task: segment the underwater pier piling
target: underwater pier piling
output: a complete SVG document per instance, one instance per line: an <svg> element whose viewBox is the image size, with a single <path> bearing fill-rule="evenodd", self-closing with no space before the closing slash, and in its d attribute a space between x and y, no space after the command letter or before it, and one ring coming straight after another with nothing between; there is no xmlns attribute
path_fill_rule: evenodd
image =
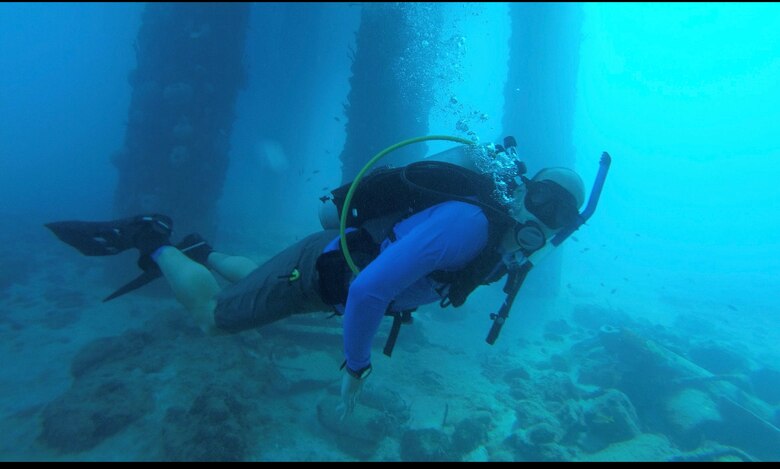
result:
<svg viewBox="0 0 780 469"><path fill-rule="evenodd" d="M132 91L124 143L111 159L118 170L118 184L113 198L116 216L129 216L141 213L157 212L167 214L174 219L177 233L199 232L210 238L216 231L216 210L226 174L236 98L246 79L244 57L245 39L251 5L246 3L147 3L136 43L137 66L128 76Z"/></svg>
<svg viewBox="0 0 780 469"><path fill-rule="evenodd" d="M360 28L357 33L352 65L351 87L345 109L347 136L340 158L342 165L342 182L350 182L370 158L379 151L399 141L428 133L428 115L434 103L435 62L442 19L442 6L434 3L366 3L362 5ZM383 163L399 166L420 158L425 154L425 145L416 145L404 149L387 158Z"/></svg>
<svg viewBox="0 0 780 469"><path fill-rule="evenodd" d="M581 5L574 3L509 3L511 25L509 69L504 92L505 101L503 123L504 135L512 135L516 137L518 156L526 162L531 174L544 167L559 166L574 167L575 159L573 132L583 13ZM543 297L556 295L560 290L561 250L556 250L541 264L535 268L523 292Z"/></svg>
<svg viewBox="0 0 780 469"><path fill-rule="evenodd" d="M518 152L522 159L528 163L531 171L546 166L572 166L575 162L574 153L573 132L583 13L581 5L570 3L512 3L509 7L511 25L509 69L504 91L505 107L502 125L505 134L515 136L518 144Z"/></svg>

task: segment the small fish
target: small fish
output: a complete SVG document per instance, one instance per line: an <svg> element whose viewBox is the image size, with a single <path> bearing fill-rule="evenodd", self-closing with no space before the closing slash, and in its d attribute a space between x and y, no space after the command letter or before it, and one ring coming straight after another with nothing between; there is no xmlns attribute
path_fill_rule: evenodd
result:
<svg viewBox="0 0 780 469"><path fill-rule="evenodd" d="M584 248L579 252L582 253L583 253L589 250L589 249L590 248L586 247Z"/></svg>
<svg viewBox="0 0 780 469"><path fill-rule="evenodd" d="M339 117L335 116L334 115L334 120L338 122L340 122L341 121Z"/></svg>
<svg viewBox="0 0 780 469"><path fill-rule="evenodd" d="M321 171L319 170L315 170L311 173L313 174L317 174Z"/></svg>
<svg viewBox="0 0 780 469"><path fill-rule="evenodd" d="M635 237L640 237L640 234L639 233L635 233Z"/></svg>
<svg viewBox="0 0 780 469"><path fill-rule="evenodd" d="M728 304L727 303L727 307L733 311L738 311L738 307L737 309L734 305Z"/></svg>
<svg viewBox="0 0 780 469"><path fill-rule="evenodd" d="M321 196L319 199L320 201L324 203L331 199L330 198L329 196Z"/></svg>
<svg viewBox="0 0 780 469"><path fill-rule="evenodd" d="M307 182L311 181L311 177L310 177L306 179L305 182Z"/></svg>
<svg viewBox="0 0 780 469"><path fill-rule="evenodd" d="M574 242L578 242L579 241L577 237L573 236L571 236L571 238Z"/></svg>
<svg viewBox="0 0 780 469"><path fill-rule="evenodd" d="M613 288L610 292L610 294L614 294L617 290L617 288Z"/></svg>
<svg viewBox="0 0 780 469"><path fill-rule="evenodd" d="M324 187L320 190L324 191L327 191L328 189L327 185L326 187Z"/></svg>

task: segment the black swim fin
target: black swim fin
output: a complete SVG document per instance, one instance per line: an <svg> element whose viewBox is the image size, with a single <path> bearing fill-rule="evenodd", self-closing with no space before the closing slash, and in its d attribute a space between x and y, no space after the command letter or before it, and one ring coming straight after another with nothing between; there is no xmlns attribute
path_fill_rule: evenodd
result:
<svg viewBox="0 0 780 469"><path fill-rule="evenodd" d="M84 255L91 256L97 256L114 255L136 246L136 236L141 230L151 228L160 233L170 235L172 228L172 220L168 216L157 214L143 215L105 222L67 221L55 222L45 224L59 239L75 248Z"/></svg>
<svg viewBox="0 0 780 469"><path fill-rule="evenodd" d="M176 246L179 250L192 259L199 263L206 265L208 256L213 250L209 244L197 233L193 233L182 239ZM151 266L138 276L115 291L103 300L103 302L109 301L139 288L153 281L162 276L160 269L155 265Z"/></svg>
<svg viewBox="0 0 780 469"><path fill-rule="evenodd" d="M121 287L105 298L104 297L103 302L106 302L130 292L135 290L145 285L162 276L160 269L145 271L135 278Z"/></svg>

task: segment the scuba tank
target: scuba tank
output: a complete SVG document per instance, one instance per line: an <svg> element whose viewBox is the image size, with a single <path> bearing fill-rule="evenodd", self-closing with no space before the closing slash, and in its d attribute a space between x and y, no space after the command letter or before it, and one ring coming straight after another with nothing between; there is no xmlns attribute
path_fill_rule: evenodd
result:
<svg viewBox="0 0 780 469"><path fill-rule="evenodd" d="M472 143L455 147L402 167L380 167L367 174L356 188L350 201L348 213L344 213L344 206L353 183L346 184L332 191L330 196L321 197L319 219L324 229L338 229L341 216L346 217L346 225L352 227L360 226L370 220L396 214L404 217L439 203L451 200L458 200L480 206L488 216L509 223L507 203L518 185L518 178L526 172L525 165L516 157L515 138L507 137L504 145L492 145L478 146Z"/></svg>

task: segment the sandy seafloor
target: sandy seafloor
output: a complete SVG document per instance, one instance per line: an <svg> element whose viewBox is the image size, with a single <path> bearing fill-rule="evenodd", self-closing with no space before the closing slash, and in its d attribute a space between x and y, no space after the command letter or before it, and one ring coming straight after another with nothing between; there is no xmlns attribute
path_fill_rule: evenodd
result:
<svg viewBox="0 0 780 469"><path fill-rule="evenodd" d="M490 312L501 302L500 287L476 293L462 309L421 308L413 325L403 327L392 359L380 354L391 322L386 318L374 344L374 373L366 383L363 399L351 421L341 424L333 418L342 360L340 321L326 313L292 318L256 331L210 338L197 331L162 281L106 304L100 300L134 273L135 254L128 252L112 258L86 258L59 242L40 225L14 219L17 230L2 232L2 273L0 285L0 460L49 461L247 460L267 461L410 460L524 461L537 460L722 460L779 459L775 444L778 407L778 334L769 317L740 304L714 305L645 289L641 282L621 284L619 292L595 278L583 278L574 285L567 279L556 299L520 298L496 345L485 344ZM289 242L286 227L267 225L262 234L248 231L222 234L223 245L261 261Z"/></svg>

